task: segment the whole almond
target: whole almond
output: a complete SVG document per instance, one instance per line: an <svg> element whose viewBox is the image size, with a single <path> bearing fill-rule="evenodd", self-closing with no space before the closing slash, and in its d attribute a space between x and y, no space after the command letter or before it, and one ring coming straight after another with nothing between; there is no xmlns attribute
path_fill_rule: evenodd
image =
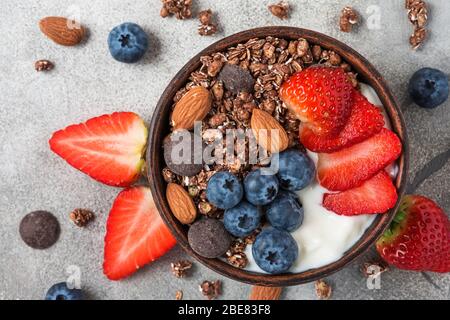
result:
<svg viewBox="0 0 450 320"><path fill-rule="evenodd" d="M174 109L172 116L172 123L175 129L185 129L189 130L193 128L196 121L202 121L211 109L212 101L212 97L209 91L205 88L201 86L197 86L188 91L177 103Z"/></svg>
<svg viewBox="0 0 450 320"><path fill-rule="evenodd" d="M259 109L254 108L251 120L251 127L254 135L259 145L268 151L275 153L280 152L286 149L289 144L289 140L288 136L286 132L279 122L268 113Z"/></svg>
<svg viewBox="0 0 450 320"><path fill-rule="evenodd" d="M72 46L76 45L81 42L85 34L85 30L78 22L62 17L47 17L40 20L39 25L41 30L45 35L56 43L61 45L68 46Z"/></svg>
<svg viewBox="0 0 450 320"><path fill-rule="evenodd" d="M173 183L169 183L167 187L166 193L166 197L170 208L175 217L183 224L189 224L194 222L197 215L197 211L194 203L192 199L189 195L187 191L181 186L177 184Z"/></svg>
<svg viewBox="0 0 450 320"><path fill-rule="evenodd" d="M282 292L283 288L279 287L271 287L257 286L253 286L250 295L249 300L279 300L280 297Z"/></svg>

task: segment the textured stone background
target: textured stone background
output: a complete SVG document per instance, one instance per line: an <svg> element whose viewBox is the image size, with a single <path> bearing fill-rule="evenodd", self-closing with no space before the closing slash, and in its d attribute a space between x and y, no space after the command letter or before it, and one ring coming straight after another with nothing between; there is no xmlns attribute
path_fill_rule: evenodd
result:
<svg viewBox="0 0 450 320"><path fill-rule="evenodd" d="M423 110L408 101L406 94L407 80L417 68L428 66L450 71L450 41L448 37L450 3L446 0L427 1L431 4L430 38L422 51L414 52L409 49L407 42L411 29L401 0L334 1L322 0L290 0L294 7L290 20L281 21L271 15L265 7L274 0L195 0L194 12L209 7L216 11L222 31L213 37L201 37L196 34L197 20L179 21L174 18L160 19L160 0L54 1L4 1L0 15L0 29L2 33L2 44L0 48L0 218L0 299L41 299L50 285L67 277L66 268L73 264L81 268L83 286L94 299L173 299L176 289L182 289L186 299L202 298L197 285L204 279L223 279L223 299L246 299L250 286L226 279L196 263L193 276L185 280L175 279L170 273L170 262L187 256L177 247L163 258L122 282L109 282L102 273L104 226L110 206L119 190L100 185L70 167L50 152L46 142L53 131L94 116L120 110L136 111L149 121L160 94L173 76L193 55L216 40L239 31L259 26L284 25L303 27L323 32L347 43L373 62L389 83L404 112L411 143L411 178L432 159L450 148L450 102L432 111ZM449 299L450 275L424 274L393 270L382 275L381 290L368 290L359 269L364 257L328 279L334 286L334 299ZM133 66L117 63L109 56L106 41L109 30L123 21L133 21L142 25L151 37L151 49L142 63ZM18 234L18 225L22 215L37 209L49 210L59 218L63 230L59 242L49 250L35 251L24 245ZM76 16L89 28L89 38L83 45L72 48L57 46L42 36L37 26L39 19L49 15ZM450 208L450 164L447 151L434 166L443 167L420 185L417 191L433 198L449 212ZM339 33L336 23L341 7L352 3L364 17L364 22L355 33L348 34ZM98 219L85 230L81 230L69 223L68 214L75 207L88 207L96 212ZM285 289L285 299L315 299L313 284ZM33 66L34 60L47 58L55 62L56 67L50 74L36 73ZM381 29L371 30L367 24L370 13L378 10L381 18Z"/></svg>

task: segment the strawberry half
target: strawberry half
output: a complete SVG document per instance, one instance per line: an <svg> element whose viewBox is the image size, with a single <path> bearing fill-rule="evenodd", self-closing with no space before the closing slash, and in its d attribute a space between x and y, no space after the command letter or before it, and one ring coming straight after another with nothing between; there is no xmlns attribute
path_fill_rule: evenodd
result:
<svg viewBox="0 0 450 320"><path fill-rule="evenodd" d="M338 134L347 122L351 112L352 96L353 88L348 77L345 73L342 68L319 66L313 66L296 73L283 83L280 89L280 97L290 110L317 135L329 135Z"/></svg>
<svg viewBox="0 0 450 320"><path fill-rule="evenodd" d="M362 184L361 186L338 193L328 193L324 195L323 206L327 209L334 212L339 215L354 216L352 215L369 214L384 213L388 210L394 207L398 198L396 189L389 175L383 170Z"/></svg>
<svg viewBox="0 0 450 320"><path fill-rule="evenodd" d="M150 189L147 187L140 186L126 189L119 193L114 202L107 221L104 255L104 261L103 265L104 273L110 280L118 280L128 276L135 272L141 267L159 258L172 248L176 243L176 241L167 227L162 220L154 204Z"/></svg>
<svg viewBox="0 0 450 320"><path fill-rule="evenodd" d="M364 141L339 151L332 153L320 153L318 159L317 174L320 184L329 190L336 191L343 191L361 186L363 182L369 179L399 157L401 153L402 147L400 140L395 133L387 129L383 128L379 133Z"/></svg>
<svg viewBox="0 0 450 320"><path fill-rule="evenodd" d="M125 187L129 186L138 179L144 162L143 156L147 140L148 131L143 120L133 112L117 112L112 114L93 118L84 123L69 126L54 133L49 142L51 150L67 161L71 165L94 179L107 185Z"/></svg>
<svg viewBox="0 0 450 320"><path fill-rule="evenodd" d="M316 135L313 130L307 126L302 125L300 132L300 141L306 148L314 152L324 153L328 153L337 151L363 141L368 138L381 131L384 126L384 118L380 109L372 104L357 90L353 90L353 101L351 114L346 124L343 129L338 135L332 136Z"/></svg>
<svg viewBox="0 0 450 320"><path fill-rule="evenodd" d="M378 251L383 259L390 264L400 269L420 271L430 271L443 273L450 272L450 222L444 211L434 202L426 197L415 195L408 195L403 198L401 205L393 221L382 237L378 241L376 245Z"/></svg>

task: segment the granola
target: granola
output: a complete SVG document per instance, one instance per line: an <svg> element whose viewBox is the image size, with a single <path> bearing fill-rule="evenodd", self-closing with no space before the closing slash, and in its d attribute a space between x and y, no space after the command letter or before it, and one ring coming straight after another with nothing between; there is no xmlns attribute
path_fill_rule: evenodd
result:
<svg viewBox="0 0 450 320"><path fill-rule="evenodd" d="M323 280L319 280L315 282L315 286L316 296L320 299L326 300L330 298L332 293L332 289L330 285L326 282Z"/></svg>
<svg viewBox="0 0 450 320"><path fill-rule="evenodd" d="M192 0L161 0L163 5L160 12L160 16L164 18L169 16L174 14L176 18L181 20L190 18L192 15L191 7L192 5Z"/></svg>
<svg viewBox="0 0 450 320"><path fill-rule="evenodd" d="M192 262L191 262L187 260L181 260L170 264L172 265L171 266L172 272L177 278L181 278L186 277L186 276L188 272L192 267Z"/></svg>
<svg viewBox="0 0 450 320"><path fill-rule="evenodd" d="M222 293L221 290L221 285L222 285L220 280L217 280L213 282L211 281L204 281L199 287L200 291L208 300L212 300L218 297Z"/></svg>
<svg viewBox="0 0 450 320"><path fill-rule="evenodd" d="M94 219L94 214L92 211L85 209L75 209L70 213L69 217L72 222L76 225L80 227L85 227L90 221Z"/></svg>
<svg viewBox="0 0 450 320"><path fill-rule="evenodd" d="M289 15L290 7L288 2L284 0L283 0L279 2L278 3L269 5L268 8L269 10L272 14L280 19L287 19Z"/></svg>
<svg viewBox="0 0 450 320"><path fill-rule="evenodd" d="M215 34L218 30L218 28L217 24L212 21L213 15L211 9L207 9L200 12L198 16L199 20L201 24L198 28L198 30L199 34L203 36L207 36ZM215 76L215 74L211 75L211 74L208 70L208 74L211 76Z"/></svg>
<svg viewBox="0 0 450 320"><path fill-rule="evenodd" d="M347 6L343 8L341 12L341 16L339 21L340 29L343 32L351 32L353 28L353 25L356 25L359 21L359 16L357 12L351 7Z"/></svg>
<svg viewBox="0 0 450 320"><path fill-rule="evenodd" d="M201 86L209 90L213 98L211 110L202 121L201 136L204 143L208 146L214 145L228 129L250 129L250 119L254 109L261 109L276 119L286 131L289 139L289 147L304 148L299 144L298 134L300 122L281 101L278 92L282 83L294 73L316 64L339 67L345 71L355 87L359 86L357 75L352 68L338 53L320 46L305 39L284 39L270 36L265 38L254 38L226 49L200 58L201 66L191 74L187 83L175 94L173 106L193 87ZM242 180L254 168L267 165L270 153L265 157L260 157L257 164L249 164L248 158L259 151L250 142L251 137L247 137L241 146L235 140L230 147L245 149L245 158L239 158L237 151L234 161L204 163L202 170L194 176L189 177L177 175L168 168L163 168L162 175L167 183L181 184L192 198L201 216L218 219L223 218L224 210L217 208L207 200L206 191L209 179L218 171L230 171ZM241 239L236 239L224 257L230 264L238 268L243 268L249 263L245 253L245 247L253 243L261 229L257 229L254 233ZM233 67L240 67L238 71L241 76L245 74L246 82L237 82L224 76L225 65L233 73ZM206 23L210 21L210 14L204 11L199 19ZM227 148L227 141L223 141L223 149Z"/></svg>
<svg viewBox="0 0 450 320"><path fill-rule="evenodd" d="M428 12L429 10L427 4L422 0L405 0L405 7L407 10L409 22L413 25L413 32L409 40L411 47L415 50L421 46L425 40L427 36L427 31L426 26L428 18Z"/></svg>

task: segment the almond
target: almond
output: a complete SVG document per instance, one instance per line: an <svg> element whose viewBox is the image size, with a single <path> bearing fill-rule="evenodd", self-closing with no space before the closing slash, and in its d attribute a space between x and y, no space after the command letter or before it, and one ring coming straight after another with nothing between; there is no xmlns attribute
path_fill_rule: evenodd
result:
<svg viewBox="0 0 450 320"><path fill-rule="evenodd" d="M170 208L175 217L183 224L189 224L195 221L197 215L197 211L194 203L192 199L189 195L187 191L181 186L177 184L173 183L169 183L167 187L166 193L166 197Z"/></svg>
<svg viewBox="0 0 450 320"><path fill-rule="evenodd" d="M251 120L251 127L254 135L259 145L268 151L275 153L280 152L288 148L289 140L288 136L286 132L279 122L268 113L259 109L254 109Z"/></svg>
<svg viewBox="0 0 450 320"><path fill-rule="evenodd" d="M202 121L211 109L212 101L212 97L209 91L205 88L201 86L197 86L188 91L178 102L175 107L172 116L172 123L175 129L185 129L189 130L194 128L194 123L197 121Z"/></svg>
<svg viewBox="0 0 450 320"><path fill-rule="evenodd" d="M250 295L249 300L279 300L280 296L282 292L283 288L279 287L271 287L257 286L253 286Z"/></svg>
<svg viewBox="0 0 450 320"><path fill-rule="evenodd" d="M73 46L81 42L85 34L85 30L80 24L73 20L68 19L63 17L47 17L40 20L39 25L42 32L49 38L58 44L66 46Z"/></svg>

